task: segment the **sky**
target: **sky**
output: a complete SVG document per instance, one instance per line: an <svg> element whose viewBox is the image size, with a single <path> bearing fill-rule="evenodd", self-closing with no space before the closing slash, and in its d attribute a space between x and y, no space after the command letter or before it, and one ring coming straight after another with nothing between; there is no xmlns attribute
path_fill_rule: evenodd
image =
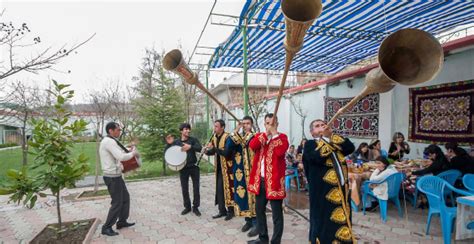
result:
<svg viewBox="0 0 474 244"><path fill-rule="evenodd" d="M173 0L137 1L64 1L0 1L0 11L5 10L0 21L20 25L26 22L31 32L28 38L41 37L41 43L30 48L25 48L18 52L17 58L21 60L49 47L59 48L65 44L69 47L85 40L95 33L93 39L78 49L77 53L63 59L51 70L41 71L39 75L25 72L9 77L7 81L21 80L36 84L41 87L47 87L51 78L63 83L69 83L77 94L74 102L79 103L85 101L89 90L99 90L114 80L118 80L124 85L133 85L132 77L137 76L139 68L145 53L145 48L154 48L159 51L163 50L168 51L181 45L183 54L191 53L203 28L214 1L210 0ZM199 45L215 47L229 36L234 28L208 24ZM244 4L245 0L218 0L213 12L238 16ZM232 75L227 73L211 73L210 83L220 83L223 78ZM210 56L194 56L192 63L201 62L206 63ZM1 59L5 59L4 52Z"/></svg>

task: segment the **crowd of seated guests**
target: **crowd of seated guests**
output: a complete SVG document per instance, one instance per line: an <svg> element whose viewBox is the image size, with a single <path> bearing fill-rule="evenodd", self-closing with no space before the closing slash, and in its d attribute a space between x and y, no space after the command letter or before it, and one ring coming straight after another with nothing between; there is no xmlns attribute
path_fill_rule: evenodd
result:
<svg viewBox="0 0 474 244"><path fill-rule="evenodd" d="M286 154L286 162L287 166L286 175L289 175L294 173L294 169L298 171L298 177L300 185L300 189L305 190L306 190L306 182L304 171L304 167L302 161L302 152L298 154L298 151L300 147L304 147L304 143L307 139L303 139L300 145L296 151L294 145L290 146ZM296 178L295 181L296 183Z"/></svg>

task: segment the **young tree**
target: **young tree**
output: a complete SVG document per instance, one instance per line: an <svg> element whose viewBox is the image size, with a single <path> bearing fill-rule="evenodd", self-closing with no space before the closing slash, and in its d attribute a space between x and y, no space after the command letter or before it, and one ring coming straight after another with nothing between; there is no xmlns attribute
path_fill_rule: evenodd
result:
<svg viewBox="0 0 474 244"><path fill-rule="evenodd" d="M12 194L9 199L18 203L22 200L31 207L33 207L38 195L43 195L42 191L47 190L51 191L56 200L58 223L58 234L65 231L62 227L61 211L60 204L60 191L66 187L74 187L76 181L84 176L88 171L87 159L83 153L75 158L72 155L72 147L77 140L76 138L84 131L87 124L84 120L68 121L73 114L66 109L66 103L71 100L74 94L74 90L68 90L69 85L59 84L54 80L54 90L47 90L57 100L53 108L54 112L54 116L48 119L42 118L38 119L34 119L32 123L34 127L32 141L30 141L30 147L34 150L35 160L33 165L28 169L34 169L38 171L35 176L29 176L26 166L21 171L13 170L9 170L7 174L9 181L0 190L0 194Z"/></svg>
<svg viewBox="0 0 474 244"><path fill-rule="evenodd" d="M290 102L296 114L300 117L301 121L301 126L302 138L305 138L305 132L304 134L305 126L305 121L307 117L307 111L303 109L302 104L301 106L301 101L297 103L291 98L293 97L289 97Z"/></svg>
<svg viewBox="0 0 474 244"><path fill-rule="evenodd" d="M254 121L254 125L257 132L261 132L260 131L259 123L258 122L261 117L268 113L268 110L266 106L266 102L262 100L261 101L257 101L257 99L250 99L249 104L250 114Z"/></svg>
<svg viewBox="0 0 474 244"><path fill-rule="evenodd" d="M20 142L22 150L22 159L23 165L27 164L28 147L27 138L27 128L33 117L39 115L45 104L44 96L39 88L35 86L29 86L23 82L19 81L11 82L9 86L10 90L4 101L5 104L8 104L9 109L6 110L0 118L5 121L19 122L20 128L21 140Z"/></svg>
<svg viewBox="0 0 474 244"><path fill-rule="evenodd" d="M95 130L96 148L95 173L95 177L94 192L98 192L99 183L100 159L99 150L100 142L102 138L102 134L104 130L105 121L109 115L110 110L111 106L110 99L107 95L108 94L101 91L91 91L89 95L89 102L90 102L94 119L96 131Z"/></svg>
<svg viewBox="0 0 474 244"><path fill-rule="evenodd" d="M162 60L163 54L159 54L155 49L147 49L140 72L139 82L137 88L139 96L135 102L139 114L141 118L143 134L141 140L144 158L150 160L163 159L165 144L164 138L169 134L177 135L179 133L178 128L179 124L185 121L185 115L183 103L185 99L177 86L176 81L168 77L168 74L162 66ZM166 175L166 164L163 160L163 175Z"/></svg>

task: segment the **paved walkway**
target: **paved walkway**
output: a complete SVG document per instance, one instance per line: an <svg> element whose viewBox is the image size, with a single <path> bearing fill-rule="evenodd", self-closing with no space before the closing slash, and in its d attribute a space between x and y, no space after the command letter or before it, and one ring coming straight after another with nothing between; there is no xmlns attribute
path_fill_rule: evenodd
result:
<svg viewBox="0 0 474 244"><path fill-rule="evenodd" d="M195 243L245 243L249 238L239 231L244 221L237 217L230 221L214 220L210 217L218 211L214 204L214 183L213 176L201 176L201 205L200 209L203 215L199 218L192 213L181 217L182 201L178 177L161 180L128 183L128 187L132 199L130 220L138 223L133 227L120 230L120 235L115 237L106 237L100 234L100 225L96 232L92 243L182 243L190 244ZM394 207L390 206L388 221L385 225L380 221L379 213L369 213L365 216L360 213L354 213L353 220L354 230L362 243L441 243L439 218L434 218L430 236L424 236L427 211L415 210L408 206L409 214L408 222L403 218L397 217ZM0 196L0 242L9 243L24 243L28 241L43 228L45 223L52 223L56 221L56 212L51 200L42 199L33 210L30 210L7 203L7 197ZM64 221L97 217L104 221L110 203L109 199L89 201L78 201L64 200L62 213ZM285 222L283 243L307 243L308 227L308 221L291 211L284 216ZM76 194L84 189L64 190L63 196ZM267 216L271 234L272 227L271 216ZM303 215L308 216L308 210L302 210Z"/></svg>

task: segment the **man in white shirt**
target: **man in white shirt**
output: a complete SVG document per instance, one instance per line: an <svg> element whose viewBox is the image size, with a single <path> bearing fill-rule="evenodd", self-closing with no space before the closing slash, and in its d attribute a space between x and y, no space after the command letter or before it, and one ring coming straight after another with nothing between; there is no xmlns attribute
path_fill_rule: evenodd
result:
<svg viewBox="0 0 474 244"><path fill-rule="evenodd" d="M128 191L122 176L122 166L121 161L126 161L139 155L136 150L126 153L120 146L117 138L119 138L121 133L121 128L116 122L109 122L106 127L107 136L103 138L100 144L99 153L103 174L103 178L112 200L106 221L102 227L102 234L110 236L118 235L118 233L113 230L112 227L115 223L117 229L133 226L135 223L126 222L129 216L130 198Z"/></svg>

